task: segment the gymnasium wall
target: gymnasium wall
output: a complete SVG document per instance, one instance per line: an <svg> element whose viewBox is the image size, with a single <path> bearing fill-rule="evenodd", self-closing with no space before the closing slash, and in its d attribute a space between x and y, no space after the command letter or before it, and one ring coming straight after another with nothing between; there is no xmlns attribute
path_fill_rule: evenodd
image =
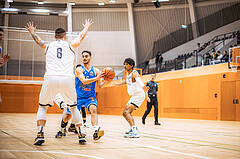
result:
<svg viewBox="0 0 240 159"><path fill-rule="evenodd" d="M240 103L236 104L235 102L233 105L233 100L240 99L240 71L236 72L232 72L227 66L227 62L226 64L221 64L183 70L161 73L157 74L156 80L159 84L158 87L159 117L175 118L194 119L221 120L236 120L240 121ZM36 113L38 106L38 98L41 85L39 84L17 84L1 81L0 86L1 97L3 102L0 106L0 113L11 113L15 112L20 113ZM107 86L102 89L97 89L97 97L99 105L98 110L98 114L113 115L121 115L130 97L127 93L126 85L115 87L111 82ZM146 108L146 99L139 109L133 112L133 116L142 116ZM59 113L62 111L57 107L55 106L49 109L49 113ZM150 80L150 75L142 76L142 80L146 83ZM153 117L153 110L149 115ZM9 77L9 79L14 79L13 77ZM22 80L28 80L23 78L22 78Z"/></svg>
<svg viewBox="0 0 240 159"><path fill-rule="evenodd" d="M134 8L134 19L137 44L138 60L140 63L148 60L156 56L157 51L165 52L188 41L193 39L192 26L188 24L191 24L188 5L186 11L186 17L185 14L185 4L175 4L177 5L165 6L164 5L157 9L154 6L150 7L138 7ZM228 17L228 19L224 19L224 23L239 14L236 14L237 10L231 10L227 12L219 12L222 9L238 4L239 2L238 0L234 0L226 1L222 0L218 1L214 0L212 1L207 1L201 2L197 1L195 5L196 6L197 18L199 20L214 13L218 12L213 18L208 21L203 20L198 22L199 27L200 35L204 35L204 34L214 30L226 24L222 24L223 20L221 14L223 14ZM185 16L188 27L187 29L181 29L182 24L185 24ZM153 45L156 40L155 46ZM219 27L219 22L221 24ZM192 47L195 49L195 46ZM234 19L238 19L237 17ZM231 22L225 23L227 24Z"/></svg>

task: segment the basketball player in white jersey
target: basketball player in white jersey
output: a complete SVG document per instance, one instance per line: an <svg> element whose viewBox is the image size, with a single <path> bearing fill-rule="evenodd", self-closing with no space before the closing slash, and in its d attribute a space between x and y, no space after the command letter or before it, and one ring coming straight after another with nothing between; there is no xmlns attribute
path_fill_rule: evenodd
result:
<svg viewBox="0 0 240 159"><path fill-rule="evenodd" d="M140 77L139 73L135 70L133 68L135 64L135 62L133 59L129 58L126 58L124 62L124 66L126 73L123 80L122 79L121 83L114 82L115 85L118 86L125 84L127 84L127 90L129 95L132 96L128 102L123 113L124 118L126 119L130 126L130 130L124 135L124 137L129 138L139 138L140 136L139 131L136 125L135 124L134 119L131 113L135 110L140 107L144 100L146 95L145 91L147 91L147 87L144 84L140 78Z"/></svg>
<svg viewBox="0 0 240 159"><path fill-rule="evenodd" d="M45 50L46 60L46 71L44 77L44 81L41 90L39 98L39 108L37 114L37 120L38 132L37 137L35 140L34 145L42 145L44 142L44 129L46 122L46 112L49 106L53 106L53 101L56 95L60 93L64 99L67 105L72 113L73 120L76 125L78 132L79 139L79 143L86 142L85 135L81 133L82 119L76 106L76 102L77 98L75 87L75 77L74 73L73 68L75 53L74 52L86 35L88 30L93 23L92 20L85 20L84 28L81 33L77 37L77 38L70 42L66 42L66 32L63 28L59 28L55 30L55 36L56 41L54 41L48 44L42 40L36 33L36 26L34 27L33 23L29 22L26 27L32 36L35 41L41 48Z"/></svg>

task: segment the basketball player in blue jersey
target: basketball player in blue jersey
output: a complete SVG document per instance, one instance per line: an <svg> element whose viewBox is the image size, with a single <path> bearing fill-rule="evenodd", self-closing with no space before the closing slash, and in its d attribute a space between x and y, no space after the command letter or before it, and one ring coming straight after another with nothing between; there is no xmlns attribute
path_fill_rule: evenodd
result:
<svg viewBox="0 0 240 159"><path fill-rule="evenodd" d="M83 65L81 66L76 68L76 73L75 84L77 95L77 105L79 112L83 106L85 106L91 115L91 121L94 131L93 135L93 139L96 140L100 139L104 134L104 130L100 130L100 127L98 127L98 123L97 108L98 104L96 99L95 90L95 86L97 82L99 88L100 88L104 87L107 82L108 81L103 81L101 82L102 77L104 77L104 73L101 73L100 70L92 66L91 67L91 63L92 55L90 51L83 51L82 53L82 57ZM62 121L67 121L67 119L69 115L67 115L72 113L68 110L67 109L66 115L62 115L65 117ZM61 133L60 130L56 136L56 138L61 138L62 131Z"/></svg>

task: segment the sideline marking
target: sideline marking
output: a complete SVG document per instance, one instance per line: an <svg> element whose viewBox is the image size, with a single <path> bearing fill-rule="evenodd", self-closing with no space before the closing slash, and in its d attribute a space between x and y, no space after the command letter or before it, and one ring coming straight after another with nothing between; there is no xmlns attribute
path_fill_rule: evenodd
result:
<svg viewBox="0 0 240 159"><path fill-rule="evenodd" d="M59 154L72 155L86 157L97 159L104 159L100 157L98 157L87 155L73 153L63 152L49 151L42 151L28 150L0 150L1 153L1 151L3 152L7 151L5 152L36 152L40 153L38 152L43 153L48 153Z"/></svg>

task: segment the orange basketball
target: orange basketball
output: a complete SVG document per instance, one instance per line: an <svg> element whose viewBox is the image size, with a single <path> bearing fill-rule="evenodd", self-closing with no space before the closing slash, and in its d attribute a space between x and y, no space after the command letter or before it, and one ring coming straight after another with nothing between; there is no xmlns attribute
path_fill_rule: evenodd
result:
<svg viewBox="0 0 240 159"><path fill-rule="evenodd" d="M101 71L105 73L104 78L104 80L111 81L115 78L115 73L113 69L108 67L106 68L105 68Z"/></svg>

